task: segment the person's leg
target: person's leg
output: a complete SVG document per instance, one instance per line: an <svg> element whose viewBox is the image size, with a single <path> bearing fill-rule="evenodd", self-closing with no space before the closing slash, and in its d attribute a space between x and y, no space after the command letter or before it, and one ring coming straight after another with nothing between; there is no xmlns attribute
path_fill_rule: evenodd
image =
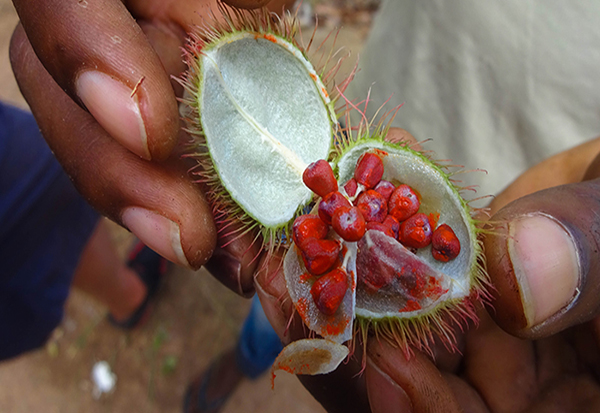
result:
<svg viewBox="0 0 600 413"><path fill-rule="evenodd" d="M240 337L234 348L220 355L216 360L212 362L208 369L195 379L189 387L184 400L184 413L218 413L241 381L245 377L252 379L256 378L269 369L276 357L283 348L279 338L271 326L265 315L259 300L255 294L250 311L243 325Z"/></svg>
<svg viewBox="0 0 600 413"><path fill-rule="evenodd" d="M43 139L31 114L4 104L0 103L0 223L0 325L2 329L0 336L0 360L12 357L42 346L53 330L61 321L73 274L81 254L99 219L98 215L78 194Z"/></svg>
<svg viewBox="0 0 600 413"><path fill-rule="evenodd" d="M78 284L108 306L114 317L125 317L133 310L135 315L144 314L144 305L136 311L135 304L146 303L151 293L145 293L145 286L156 286L157 276L164 272L164 260L146 248L140 250L128 264L143 279L143 283L118 259L99 220L98 214L81 198L45 143L31 114L0 102L0 223L0 325L2 329L0 336L0 360L10 358L42 346L63 317L64 307L75 272L78 272ZM139 317L134 317L119 326L127 328L134 326Z"/></svg>
<svg viewBox="0 0 600 413"><path fill-rule="evenodd" d="M90 295L106 306L113 318L117 321L122 321L130 317L143 303L147 294L147 287L133 270L121 261L113 244L105 221L101 219L91 236L84 249L74 275L73 286Z"/></svg>

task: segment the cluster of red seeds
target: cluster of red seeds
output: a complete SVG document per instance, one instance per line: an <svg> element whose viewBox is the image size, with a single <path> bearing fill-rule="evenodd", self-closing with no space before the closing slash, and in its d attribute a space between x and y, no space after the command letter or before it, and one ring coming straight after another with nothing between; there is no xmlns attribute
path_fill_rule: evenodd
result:
<svg viewBox="0 0 600 413"><path fill-rule="evenodd" d="M390 182L382 179L384 171L384 163L377 153L366 152L359 160L353 178L345 184L344 190L351 199L360 191L353 204L339 191L338 185L330 165L323 159L309 165L302 176L306 186L322 198L318 208L318 215L302 215L294 222L292 234L294 242L301 252L303 261L310 274L321 277L312 285L311 293L318 309L325 314L331 315L336 312L347 290L347 276L341 267L339 258L341 246L338 242L327 238L330 227L343 239L350 242L359 241L368 229L378 230L397 240L407 247L413 249L424 248L431 244L433 257L439 261L446 262L457 257L460 251L460 243L453 230L448 225L443 224L435 228L435 222L426 215L418 212L420 205L419 196L413 188L404 184L396 186Z"/></svg>
<svg viewBox="0 0 600 413"><path fill-rule="evenodd" d="M305 266L310 274L319 277L311 288L311 294L318 310L327 315L333 315L339 307L348 288L347 275L340 262L341 243L337 241L326 238L330 228L331 219L327 222L317 215L302 215L295 220L292 229L293 241L300 251ZM334 193L339 194L337 181L329 164L324 160L320 160L311 164L305 171L303 175L303 180L311 190L321 197Z"/></svg>

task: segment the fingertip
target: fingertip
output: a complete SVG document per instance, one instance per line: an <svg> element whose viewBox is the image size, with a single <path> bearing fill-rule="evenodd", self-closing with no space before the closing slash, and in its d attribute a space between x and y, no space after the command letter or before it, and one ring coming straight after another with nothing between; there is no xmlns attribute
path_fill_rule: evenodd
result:
<svg viewBox="0 0 600 413"><path fill-rule="evenodd" d="M201 246L192 250L191 248L184 249L182 238L180 225L176 222L159 213L140 207L129 207L124 209L121 216L123 224L145 244L168 260L174 263L190 269L197 269L204 264L212 252L210 240L205 241Z"/></svg>
<svg viewBox="0 0 600 413"><path fill-rule="evenodd" d="M544 214L529 214L511 218L502 230L485 237L485 243L488 259L488 271L495 287L493 293L496 297L492 314L501 327L513 334L522 335L568 308L576 299L581 276L581 266L576 246L572 237L566 229L552 217Z"/></svg>
<svg viewBox="0 0 600 413"><path fill-rule="evenodd" d="M369 404L373 413L396 412L408 413L413 411L412 402L402 387L397 383L379 366L375 360L380 358L372 353L378 351L371 347L370 352L367 357L365 372L366 385L369 400Z"/></svg>
<svg viewBox="0 0 600 413"><path fill-rule="evenodd" d="M401 351L383 340L371 338L367 345L367 387L369 394L369 399L374 411L382 412L395 411L434 411L455 412L462 411L458 404L456 397L438 369L428 357L419 351L407 356ZM396 403L400 403L405 410L395 410ZM375 383L369 383L370 379L374 379ZM385 388L386 392L381 390Z"/></svg>
<svg viewBox="0 0 600 413"><path fill-rule="evenodd" d="M402 143L416 148L417 141L415 137L411 133L406 130L401 128L394 127L389 129L386 136L386 140L395 143Z"/></svg>
<svg viewBox="0 0 600 413"><path fill-rule="evenodd" d="M485 236L484 243L488 271L494 288L491 292L495 299L490 314L501 328L509 333L522 338L535 339L548 336L591 319L600 313L599 286L597 282L600 263L600 254L597 228L599 219L596 213L599 190L598 183L592 181L577 184L565 185L541 191L518 199L503 208L489 220L500 224Z"/></svg>
<svg viewBox="0 0 600 413"><path fill-rule="evenodd" d="M147 130L141 112L136 89L138 85L132 90L125 84L111 76L95 70L90 70L79 74L75 82L77 94L90 113L109 134L125 147L145 160L151 160L152 156L148 147Z"/></svg>
<svg viewBox="0 0 600 413"><path fill-rule="evenodd" d="M520 290L520 294L528 329L537 326L569 306L576 298L580 281L580 266L578 254L572 237L561 224L551 217L544 215L534 215L522 217L509 223L509 235L507 241L507 252L512 264L514 272Z"/></svg>

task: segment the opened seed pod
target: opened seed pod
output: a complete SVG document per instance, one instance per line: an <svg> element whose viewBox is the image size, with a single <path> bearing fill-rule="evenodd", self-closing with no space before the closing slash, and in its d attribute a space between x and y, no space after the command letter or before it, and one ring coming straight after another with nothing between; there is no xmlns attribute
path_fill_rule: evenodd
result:
<svg viewBox="0 0 600 413"><path fill-rule="evenodd" d="M344 299L349 305L340 305L335 313L326 314L319 308L324 306L308 292L325 276L311 273L304 252L307 236L288 251L284 261L284 273L290 296L305 324L325 340L342 344L353 338L356 331L364 340L370 330L410 355L412 346L427 352L436 337L451 350L455 344L453 324L477 320L472 303L485 297L486 275L481 262L481 245L477 239L478 229L471 215L471 210L452 181L448 172L421 153L406 146L384 141L385 130L371 136L365 131L355 140L342 143L333 161L338 177L339 192L367 218L365 228L359 240L343 240L344 234L333 225L326 239L341 239L340 258L327 270L346 269L349 277ZM329 201L327 195L316 210L322 211L321 205Z"/></svg>
<svg viewBox="0 0 600 413"><path fill-rule="evenodd" d="M279 244L297 213L312 201L312 192L302 183L302 175L307 166L316 160L328 158L333 147L333 136L337 123L332 100L321 79L294 38L298 29L297 22L291 18L283 19L266 11L242 11L219 4L222 17L213 21L211 26L193 33L185 53L189 70L181 82L186 90L183 110L190 132L194 139L190 154L198 160L199 165L195 172L209 189L208 195L214 205L217 218L223 221L235 221L246 229L256 228L260 230L267 245Z"/></svg>
<svg viewBox="0 0 600 413"><path fill-rule="evenodd" d="M221 7L223 18L193 35L186 52L189 70L185 78L188 129L194 138L191 153L200 163L196 172L207 187L218 219L237 222L246 230L259 229L268 250L280 245L288 249L282 265L289 294L304 323L317 337L290 344L277 359L273 367L300 374L321 374L333 371L349 353L348 347L359 333L364 339L370 330L411 354L411 346L427 350L436 336L449 347L454 346L453 324L475 318L472 300L482 299L485 274L480 262L481 250L471 212L448 172L425 155L405 145L384 141L386 127L371 128L363 121L358 129L338 132L334 102L320 77L295 39L297 25L293 19L282 20L266 11L244 12ZM311 208L313 212L307 216L300 213Z"/></svg>

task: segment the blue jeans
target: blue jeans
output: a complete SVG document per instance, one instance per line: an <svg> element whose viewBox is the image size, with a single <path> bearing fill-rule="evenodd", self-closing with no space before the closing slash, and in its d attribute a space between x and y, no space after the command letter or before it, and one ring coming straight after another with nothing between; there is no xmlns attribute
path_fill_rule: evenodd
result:
<svg viewBox="0 0 600 413"><path fill-rule="evenodd" d="M263 310L259 300L256 295L253 297L250 311L243 325L241 335L237 344L236 351L236 361L241 371L249 378L256 378L271 367L275 359L283 347L279 338L271 326Z"/></svg>
<svg viewBox="0 0 600 413"><path fill-rule="evenodd" d="M0 102L0 361L42 346L63 316L63 308L79 258L100 216L79 195L44 141L33 117L30 113L11 107Z"/></svg>

